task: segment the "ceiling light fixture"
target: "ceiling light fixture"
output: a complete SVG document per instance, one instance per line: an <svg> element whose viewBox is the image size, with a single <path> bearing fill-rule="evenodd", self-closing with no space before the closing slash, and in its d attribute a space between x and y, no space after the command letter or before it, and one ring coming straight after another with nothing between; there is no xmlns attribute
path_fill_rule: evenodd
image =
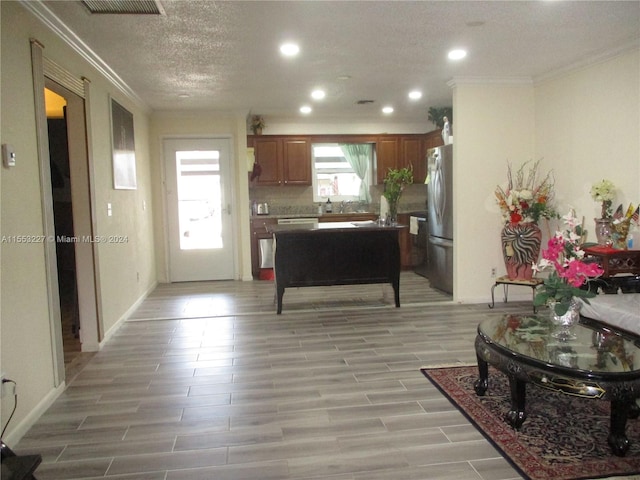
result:
<svg viewBox="0 0 640 480"><path fill-rule="evenodd" d="M416 90L409 92L408 97L413 100L417 100L421 98L422 96L422 92L417 90Z"/></svg>
<svg viewBox="0 0 640 480"><path fill-rule="evenodd" d="M314 99L319 100L324 99L326 95L325 91L320 89L316 89L311 93L311 97Z"/></svg>
<svg viewBox="0 0 640 480"><path fill-rule="evenodd" d="M300 112L303 114L308 114L312 112L312 108L309 106L305 105L305 106L300 107Z"/></svg>
<svg viewBox="0 0 640 480"><path fill-rule="evenodd" d="M461 49L453 49L455 50L451 50L448 54L448 58L451 60L458 60L462 59L466 57L467 53L465 50Z"/></svg>
<svg viewBox="0 0 640 480"><path fill-rule="evenodd" d="M382 112L385 114L389 114L393 113L394 110L393 107L389 106L386 106L382 108Z"/></svg>
<svg viewBox="0 0 640 480"><path fill-rule="evenodd" d="M294 43L285 43L280 46L280 52L285 56L291 57L296 55L299 53L300 49L298 45Z"/></svg>

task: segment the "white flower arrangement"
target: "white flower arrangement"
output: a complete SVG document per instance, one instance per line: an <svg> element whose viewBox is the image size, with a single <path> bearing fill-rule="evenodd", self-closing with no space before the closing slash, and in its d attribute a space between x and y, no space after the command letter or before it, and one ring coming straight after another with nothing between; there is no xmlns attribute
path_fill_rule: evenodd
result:
<svg viewBox="0 0 640 480"><path fill-rule="evenodd" d="M594 184L591 188L590 193L594 201L601 203L601 218L611 218L612 212L612 202L615 197L615 185L610 180L604 179L599 182Z"/></svg>

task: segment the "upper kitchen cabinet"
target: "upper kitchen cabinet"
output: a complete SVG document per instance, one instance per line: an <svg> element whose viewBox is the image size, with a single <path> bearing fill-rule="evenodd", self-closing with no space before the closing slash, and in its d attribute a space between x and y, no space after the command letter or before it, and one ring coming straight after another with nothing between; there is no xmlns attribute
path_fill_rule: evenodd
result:
<svg viewBox="0 0 640 480"><path fill-rule="evenodd" d="M389 168L397 169L407 167L412 167L414 174L414 183L421 183L425 180L426 174L426 153L428 149L443 144L440 131L435 131L425 134L412 134L382 135L378 136L376 141L377 183L382 184Z"/></svg>
<svg viewBox="0 0 640 480"><path fill-rule="evenodd" d="M398 151L399 139L395 136L385 135L377 138L375 147L376 153L377 177L377 183L382 184L384 179L387 174L389 169L393 169L398 168Z"/></svg>
<svg viewBox="0 0 640 480"><path fill-rule="evenodd" d="M401 138L400 146L399 167L412 167L413 171L414 183L422 183L426 176L426 152L424 136L420 135L421 136L405 136Z"/></svg>
<svg viewBox="0 0 640 480"><path fill-rule="evenodd" d="M256 180L256 185L262 186L311 185L311 155L310 151L311 145L308 137L279 136L249 136L247 144L254 147L255 161L261 168L261 174Z"/></svg>

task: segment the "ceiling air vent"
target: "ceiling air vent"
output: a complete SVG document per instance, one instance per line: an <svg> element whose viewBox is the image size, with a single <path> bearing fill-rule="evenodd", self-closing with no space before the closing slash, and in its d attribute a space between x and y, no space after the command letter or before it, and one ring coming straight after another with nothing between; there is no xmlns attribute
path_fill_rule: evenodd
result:
<svg viewBox="0 0 640 480"><path fill-rule="evenodd" d="M370 100L362 99L364 100L360 100L356 101L356 104L359 105L363 105L367 104L374 103L374 100Z"/></svg>
<svg viewBox="0 0 640 480"><path fill-rule="evenodd" d="M162 15L166 14L159 0L82 0L82 2L89 11L93 14L142 14Z"/></svg>

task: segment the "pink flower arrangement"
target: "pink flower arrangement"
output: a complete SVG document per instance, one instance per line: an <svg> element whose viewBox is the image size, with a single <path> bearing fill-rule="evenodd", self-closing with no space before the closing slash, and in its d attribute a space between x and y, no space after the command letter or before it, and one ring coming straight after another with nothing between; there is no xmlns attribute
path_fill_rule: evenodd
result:
<svg viewBox="0 0 640 480"><path fill-rule="evenodd" d="M538 288L533 304L537 306L555 302L555 314L564 315L568 309L572 297L582 297L588 303L587 299L595 296L594 292L581 288L592 279L601 276L603 271L599 264L584 261L584 252L581 248L580 241L583 232L575 217L575 213L572 209L568 214L562 217L568 228L564 231L558 231L548 242L547 248L542 251L542 259L533 266L534 271L539 272L550 269L551 273Z"/></svg>

